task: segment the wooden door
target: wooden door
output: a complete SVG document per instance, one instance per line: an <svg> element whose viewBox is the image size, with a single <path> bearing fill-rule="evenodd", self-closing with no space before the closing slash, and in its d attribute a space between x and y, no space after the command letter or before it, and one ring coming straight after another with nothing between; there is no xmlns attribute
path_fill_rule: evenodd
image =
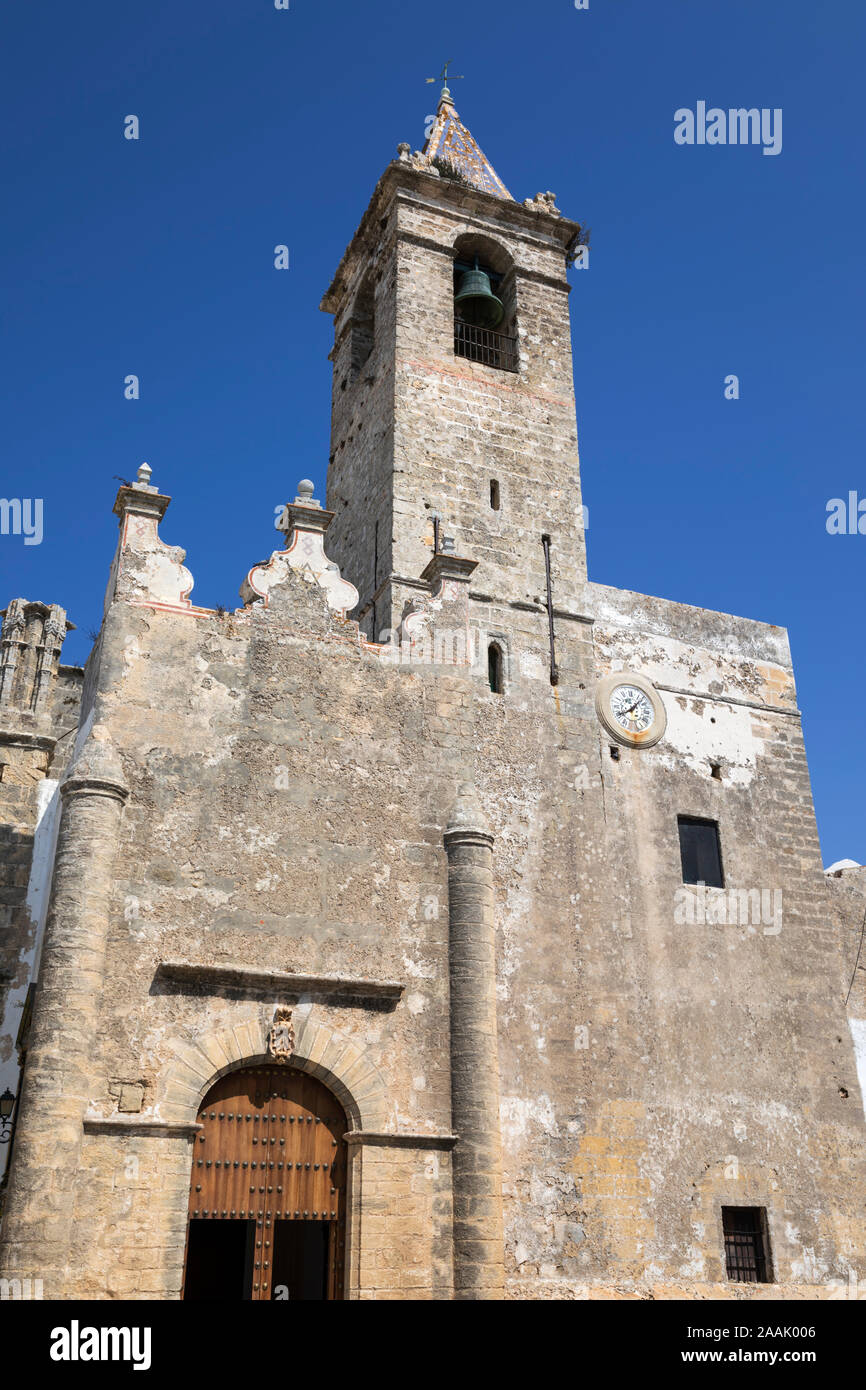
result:
<svg viewBox="0 0 866 1390"><path fill-rule="evenodd" d="M202 1241L191 1228L202 1222L246 1223L246 1298L261 1300L295 1298L342 1298L346 1185L346 1116L332 1094L316 1079L285 1066L241 1068L222 1077L203 1100L197 1119L203 1127L194 1144L190 1196L185 1298L208 1296L195 1291L190 1249L208 1248L211 1265L209 1287L213 1285L212 1261L225 1249L227 1259L237 1260L243 1237ZM238 1287L238 1270L226 1269L226 1298ZM278 1256L278 1278L274 1277L275 1251ZM316 1291L321 1267L321 1292Z"/></svg>

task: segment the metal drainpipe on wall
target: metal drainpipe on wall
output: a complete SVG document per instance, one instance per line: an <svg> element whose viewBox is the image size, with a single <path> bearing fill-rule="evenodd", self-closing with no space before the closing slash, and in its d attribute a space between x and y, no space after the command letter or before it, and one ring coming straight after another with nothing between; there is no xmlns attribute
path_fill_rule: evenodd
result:
<svg viewBox="0 0 866 1390"><path fill-rule="evenodd" d="M556 662L555 647L555 636L553 610L550 554L551 538L545 532L542 536L542 544L544 549L545 563L546 587L550 658L550 684L555 687L559 682L559 670Z"/></svg>

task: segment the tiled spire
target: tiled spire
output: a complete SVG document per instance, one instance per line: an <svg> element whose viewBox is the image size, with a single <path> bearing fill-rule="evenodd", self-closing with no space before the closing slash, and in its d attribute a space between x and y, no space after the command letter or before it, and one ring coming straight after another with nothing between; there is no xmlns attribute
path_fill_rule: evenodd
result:
<svg viewBox="0 0 866 1390"><path fill-rule="evenodd" d="M423 151L423 156L428 163L436 159L445 161L452 166L475 187L502 199L513 200L511 195L470 133L460 120L449 91L445 86L440 99L435 122Z"/></svg>

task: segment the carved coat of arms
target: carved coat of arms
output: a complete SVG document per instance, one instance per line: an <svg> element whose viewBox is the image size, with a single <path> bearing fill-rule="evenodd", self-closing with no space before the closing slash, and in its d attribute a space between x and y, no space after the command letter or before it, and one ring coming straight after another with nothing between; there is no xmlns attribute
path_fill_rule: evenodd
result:
<svg viewBox="0 0 866 1390"><path fill-rule="evenodd" d="M278 1062L286 1062L291 1058L295 1047L295 1032L292 1020L292 1010L284 1006L279 1006L275 1009L273 1021L268 1036L268 1055Z"/></svg>

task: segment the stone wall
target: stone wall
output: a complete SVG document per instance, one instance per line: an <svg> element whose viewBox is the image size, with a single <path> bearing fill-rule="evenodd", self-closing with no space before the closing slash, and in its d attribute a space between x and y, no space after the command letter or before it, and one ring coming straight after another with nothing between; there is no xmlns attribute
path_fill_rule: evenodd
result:
<svg viewBox="0 0 866 1390"><path fill-rule="evenodd" d="M69 625L63 608L18 598L4 610L0 654L0 1089L17 1094L20 1050L26 1045L27 1024L50 880L56 819L56 787L70 756L78 720L82 675L80 668L59 665L62 644ZM0 1148L0 1176L4 1175L9 1149Z"/></svg>
<svg viewBox="0 0 866 1390"><path fill-rule="evenodd" d="M864 1273L864 1116L845 1004L853 929L846 884L836 899L823 874L785 630L586 582L568 327L566 263L579 229L541 203L521 208L400 161L388 167L323 304L335 317L333 438L326 513L303 484L287 510L288 548L250 571L234 614L195 607L184 552L158 535L168 502L145 469L117 495L120 538L63 801L53 898L2 1241L2 1274L44 1278L46 1297L177 1297L181 1289L191 1142L201 1097L229 1068L263 1060L275 1006L292 1005L297 1034L292 1063L330 1086L349 1116L350 1172L345 1294L351 1298L829 1297ZM521 357L517 375L453 355L452 260L474 244L508 261ZM725 1280L722 1207L766 1208L774 1284L735 1288ZM631 746L601 721L598 686L620 671L646 682L667 724L653 746ZM726 888L684 886L677 817L701 817L718 823ZM434 511L457 552L431 559ZM553 601L547 608L542 534L551 536ZM503 690L488 684L489 645L501 653ZM500 482L500 510L490 508L489 479Z"/></svg>
<svg viewBox="0 0 866 1390"><path fill-rule="evenodd" d="M855 1051L860 1091L866 1107L866 866L845 867L826 874L830 911L837 921L845 973L844 984L846 992L848 1020Z"/></svg>
<svg viewBox="0 0 866 1390"><path fill-rule="evenodd" d="M178 1295L189 1172L188 1132L200 1098L221 1070L261 1054L265 1026L286 974L308 980L292 999L305 1028L296 1060L345 1093L354 1128L386 1137L359 1145L354 1167L348 1294L359 1297L451 1297L451 1081L446 827L459 783L472 777L492 833L506 1280L510 1296L575 1297L717 1287L724 1280L721 1205L767 1206L775 1277L786 1290L843 1282L862 1256L863 1119L845 1013L840 934L829 919L786 641L781 630L590 585L579 591L581 615L556 621L561 684L549 684L545 612L472 600L467 582L447 581L448 604L430 597L426 620L496 625L508 649L506 692L490 691L484 666L431 661L423 643L397 651L369 645L305 574L288 569L263 602L226 615L117 598L105 623L93 710L94 730L117 751L129 790L110 887L103 988L98 997L80 1163L73 1182L75 1245L45 1294ZM729 887L782 891L781 922L682 925L675 916L682 887L675 817L682 813L718 818ZM654 680L667 708L668 733L655 748L612 751L592 704L598 678L623 664ZM320 978L397 984L398 999L331 999ZM38 1237L17 1246L18 1267L40 1275ZM218 972L253 966L260 981L232 988ZM191 984L164 972L173 961L191 968ZM39 1215L39 1183L23 1203Z"/></svg>
<svg viewBox="0 0 866 1390"><path fill-rule="evenodd" d="M328 506L337 513L329 540L332 555L361 591L358 616L370 637L397 626L433 551L433 514L441 517L441 533L483 566L487 593L534 604L545 591L542 533L552 536L554 579L561 602L586 578L570 340L566 258L577 224L539 215L395 162L383 178L323 306L335 314L334 386ZM476 247L512 266L520 363L519 374L485 366L454 355L453 265L463 246ZM350 370L352 320L359 288L372 275L376 286L376 346L359 377ZM500 508L491 507L490 481L499 483ZM377 555L375 587L369 563ZM377 595L375 632L371 605Z"/></svg>

